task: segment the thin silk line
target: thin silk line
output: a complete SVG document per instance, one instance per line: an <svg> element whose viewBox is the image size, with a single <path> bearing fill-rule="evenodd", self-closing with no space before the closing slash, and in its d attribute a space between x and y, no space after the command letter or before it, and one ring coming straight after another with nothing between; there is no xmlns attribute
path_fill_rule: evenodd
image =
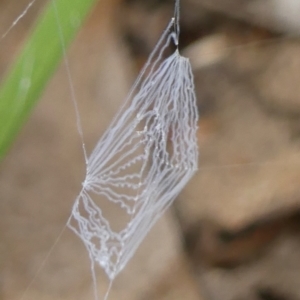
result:
<svg viewBox="0 0 300 300"><path fill-rule="evenodd" d="M104 300L108 300L109 295L113 284L113 279L110 279L110 281L107 291L105 295Z"/></svg>
<svg viewBox="0 0 300 300"><path fill-rule="evenodd" d="M27 13L29 10L33 5L36 1L37 0L34 0L32 1L28 4L24 10L15 20L7 30L2 35L0 39L0 43L10 32L19 22Z"/></svg>
<svg viewBox="0 0 300 300"><path fill-rule="evenodd" d="M69 217L68 221L67 221L56 239L40 265L37 271L32 279L24 291L20 299L21 300L23 300L30 288L33 284L37 278L40 273L43 269L45 265L52 253L55 248L59 242L64 232L67 227L68 222L71 217Z"/></svg>
<svg viewBox="0 0 300 300"><path fill-rule="evenodd" d="M65 41L64 39L60 21L59 22L59 17L56 4L56 0L52 0L58 27L58 31L60 38L61 42L61 46L63 51L64 62L66 70L68 81L71 97L75 111L76 117L76 122L79 135L81 140L83 152L84 157L86 165L88 164L88 160L87 153L85 145L83 132L81 119L78 106L77 96L75 92L75 89L73 80L70 69L70 66L66 50Z"/></svg>
<svg viewBox="0 0 300 300"><path fill-rule="evenodd" d="M77 128L82 142L82 146L85 162L87 166L88 160L84 140L82 127L81 120L77 103L75 90L73 81L70 70L69 62L67 56L64 38L63 37L61 25L59 19L56 3L56 0L52 0L58 27L58 30L60 37L66 69L68 80L72 101L75 109L77 124ZM45 258L42 262L37 272L24 291L23 295L21 296L20 300L23 300L28 291L37 278L40 273L44 267L50 256L61 238L71 219L72 215L71 215L66 222L58 236L48 252ZM19 21L27 12L30 8L35 2L37 0L33 0L27 7L25 10L6 32L5 37L8 33ZM82 194L82 191L79 193Z"/></svg>
<svg viewBox="0 0 300 300"><path fill-rule="evenodd" d="M273 160L261 162L254 162L230 164L212 165L205 166L199 167L199 171L203 171L217 169L222 169L239 168L243 168L259 166L263 167L266 166L276 166L280 167L291 166L296 165L294 166L298 168L300 164L300 159L299 161L295 158L289 161L287 160Z"/></svg>

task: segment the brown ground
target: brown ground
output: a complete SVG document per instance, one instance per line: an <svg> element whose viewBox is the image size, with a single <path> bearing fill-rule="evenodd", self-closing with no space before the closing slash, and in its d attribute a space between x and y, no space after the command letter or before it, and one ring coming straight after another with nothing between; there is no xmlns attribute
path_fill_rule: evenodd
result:
<svg viewBox="0 0 300 300"><path fill-rule="evenodd" d="M270 31L232 20L226 15L219 15L189 10L188 2L183 11L183 52L189 56L193 64L201 117L199 134L200 158L200 169L173 207L155 226L135 256L114 284L110 299L134 300L255 299L300 299L299 279L300 275L299 202L300 163L299 156L299 129L300 103L299 99L300 45L298 40L284 39ZM84 163L65 70L62 65L51 81L38 105L1 166L0 173L0 299L45 299L93 299L93 295L88 256L80 240L64 227L84 176ZM122 0L102 0L71 48L69 59L83 124L88 150L105 130L136 75L136 66L141 65L169 16L169 3L152 8L133 3L119 10ZM0 68L3 73L39 9L38 4L0 45ZM28 1L0 1L1 28L6 28ZM106 277L99 271L99 290L102 295L107 285ZM49 249L56 244L48 257ZM41 265L41 270L32 282Z"/></svg>

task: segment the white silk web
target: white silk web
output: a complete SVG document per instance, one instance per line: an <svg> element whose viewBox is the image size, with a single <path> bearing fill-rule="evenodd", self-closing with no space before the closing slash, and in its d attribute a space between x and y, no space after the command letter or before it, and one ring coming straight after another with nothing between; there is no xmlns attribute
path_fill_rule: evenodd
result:
<svg viewBox="0 0 300 300"><path fill-rule="evenodd" d="M87 161L87 173L82 190L74 204L68 225L83 241L88 251L92 264L92 271L95 264L101 265L111 281L124 268L152 226L169 206L197 170L198 154L196 135L198 115L194 90L193 77L189 61L180 55L178 49L172 54L165 58L172 42L178 45L179 25L179 1L176 1L175 14L141 72L124 104L106 132L97 144ZM113 220L105 215L105 207L119 212Z"/></svg>

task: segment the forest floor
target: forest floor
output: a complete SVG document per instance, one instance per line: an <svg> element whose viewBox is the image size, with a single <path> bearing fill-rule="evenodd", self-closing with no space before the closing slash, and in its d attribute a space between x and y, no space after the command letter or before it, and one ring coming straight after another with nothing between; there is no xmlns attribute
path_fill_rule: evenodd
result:
<svg viewBox="0 0 300 300"><path fill-rule="evenodd" d="M300 128L299 124L300 110L299 88L300 68L300 41L247 22L234 19L224 13L198 12L189 7L187 2L182 15L182 53L190 58L194 71L200 117L198 134L200 154L199 170L169 210L153 228L126 268L114 283L109 300L126 300L253 300L300 299L299 279L300 275ZM65 226L84 177L85 166L65 68L63 64L55 74L34 111L1 166L0 173L0 299L62 300L66 299L94 299L89 257L81 241ZM120 106L136 75L166 24L172 10L169 2L154 7L135 1L102 0L72 45L68 57L84 130L88 153L99 138ZM0 44L0 73L2 77L42 5L41 0ZM0 1L0 19L9 24L29 1ZM100 295L104 295L109 281L99 269L98 276ZM110 211L111 218L115 218L115 211Z"/></svg>

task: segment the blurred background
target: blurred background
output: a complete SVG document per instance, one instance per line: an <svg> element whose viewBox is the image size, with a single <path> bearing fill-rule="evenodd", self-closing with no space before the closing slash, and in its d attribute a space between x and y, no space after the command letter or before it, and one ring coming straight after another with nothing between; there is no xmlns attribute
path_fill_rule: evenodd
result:
<svg viewBox="0 0 300 300"><path fill-rule="evenodd" d="M300 122L300 42L300 0L181 0L181 29L180 52L190 58L194 72L200 117L198 134L200 153L199 171L161 220L156 224L124 271L115 281L109 300L156 300L293 300L300 299ZM63 64L53 77L36 108L0 167L0 299L50 299L93 299L92 281L88 255L81 241L69 229L63 230L84 177L85 166L65 69ZM69 50L68 55L87 146L89 153L120 106L134 79L153 48L173 13L174 0L100 0L96 7ZM0 43L0 75L2 79L36 18L47 1L37 0L17 26ZM3 33L24 10L29 0L0 0L0 28ZM107 284L107 278L99 271L98 278L100 295L104 295Z"/></svg>

